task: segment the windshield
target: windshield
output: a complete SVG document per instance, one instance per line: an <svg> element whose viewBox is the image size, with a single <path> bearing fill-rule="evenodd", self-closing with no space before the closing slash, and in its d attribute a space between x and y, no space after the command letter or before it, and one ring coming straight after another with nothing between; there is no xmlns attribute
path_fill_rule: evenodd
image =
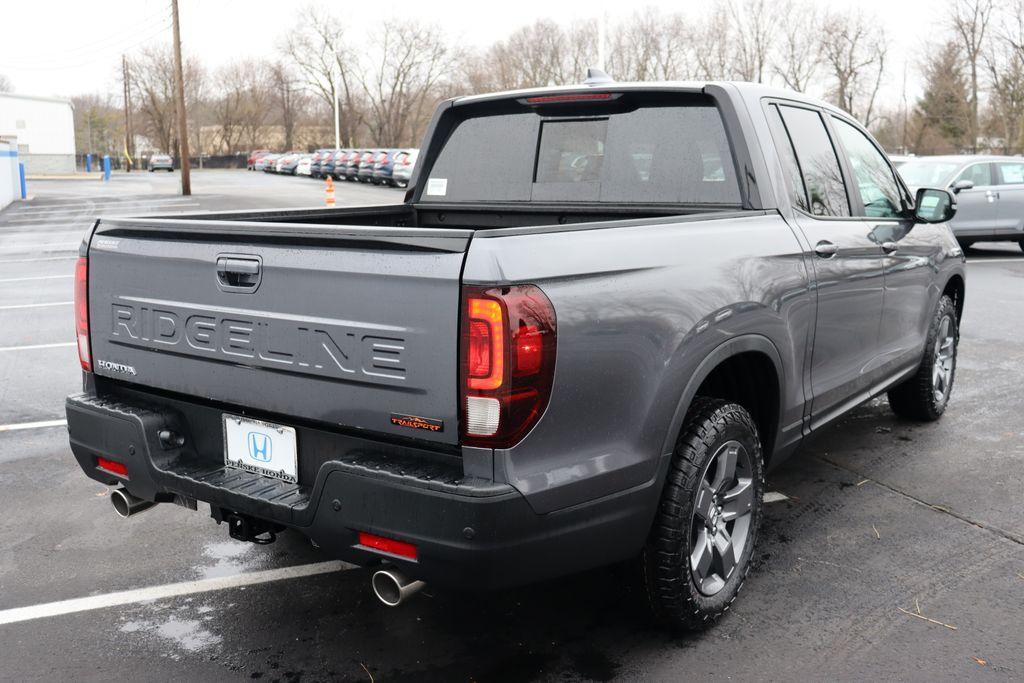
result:
<svg viewBox="0 0 1024 683"><path fill-rule="evenodd" d="M899 174L910 187L944 187L949 184L952 176L961 165L960 163L952 162L918 161L910 161L898 167Z"/></svg>
<svg viewBox="0 0 1024 683"><path fill-rule="evenodd" d="M505 113L471 116L457 123L429 172L422 201L528 201L717 204L738 205L741 201L733 160L721 116L710 97L678 94L669 102L638 106L576 105L549 109L513 108Z"/></svg>

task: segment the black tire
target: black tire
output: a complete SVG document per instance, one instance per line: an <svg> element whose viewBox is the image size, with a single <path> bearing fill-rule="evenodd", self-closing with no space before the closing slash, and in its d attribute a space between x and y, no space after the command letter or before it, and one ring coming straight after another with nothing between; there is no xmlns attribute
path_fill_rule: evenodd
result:
<svg viewBox="0 0 1024 683"><path fill-rule="evenodd" d="M944 412L954 385L959 334L955 303L949 296L942 296L930 325L922 361L916 373L905 381L889 390L888 399L891 408L898 416L921 421L936 421Z"/></svg>
<svg viewBox="0 0 1024 683"><path fill-rule="evenodd" d="M695 630L706 629L727 611L736 598L749 571L761 516L764 485L764 466L757 428L749 413L741 406L723 400L698 397L688 413L672 459L656 517L640 560L643 582L650 607L655 617L671 627ZM712 572L707 579L698 579L700 572L691 562L701 547L708 558L705 572ZM733 456L735 475L723 475L721 458L738 445L743 448ZM734 564L727 572L724 552L715 555L718 540L724 533ZM732 520L724 521L730 505L737 514ZM733 544L738 536L742 546L737 559ZM717 530L714 537L708 536L713 521ZM713 462L715 466L714 479L708 480ZM723 481L716 487L714 482L721 477ZM702 516L701 507L711 513Z"/></svg>

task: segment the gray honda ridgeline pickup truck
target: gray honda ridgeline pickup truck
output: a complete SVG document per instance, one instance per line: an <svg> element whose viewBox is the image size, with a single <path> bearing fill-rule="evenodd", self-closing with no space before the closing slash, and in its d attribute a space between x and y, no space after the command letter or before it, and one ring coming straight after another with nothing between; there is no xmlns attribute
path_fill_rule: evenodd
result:
<svg viewBox="0 0 1024 683"><path fill-rule="evenodd" d="M762 510L765 468L787 458L808 436L872 397L885 393L895 413L919 421L940 418L953 386L965 274L964 258L947 223L955 212L955 198L943 188L909 192L876 142L846 113L794 93L735 83L621 84L595 78L582 85L450 99L437 108L404 203L378 206L100 219L83 242L77 267L76 329L85 387L66 402L71 449L87 476L110 486L116 511L126 517L159 503L206 504L234 538L266 543L285 528L306 535L328 555L376 569L370 582L384 603L396 605L426 582L467 589L494 589L634 559L654 613L676 626L701 627L714 621L734 600L749 570Z"/></svg>

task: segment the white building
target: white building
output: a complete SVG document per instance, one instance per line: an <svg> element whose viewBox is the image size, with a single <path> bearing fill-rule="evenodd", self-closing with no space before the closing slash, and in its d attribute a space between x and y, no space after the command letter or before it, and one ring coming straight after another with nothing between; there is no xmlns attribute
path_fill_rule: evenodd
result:
<svg viewBox="0 0 1024 683"><path fill-rule="evenodd" d="M0 97L0 136L17 137L18 157L25 165L27 174L73 173L75 169L75 144L73 110L70 100L59 98L2 93Z"/></svg>

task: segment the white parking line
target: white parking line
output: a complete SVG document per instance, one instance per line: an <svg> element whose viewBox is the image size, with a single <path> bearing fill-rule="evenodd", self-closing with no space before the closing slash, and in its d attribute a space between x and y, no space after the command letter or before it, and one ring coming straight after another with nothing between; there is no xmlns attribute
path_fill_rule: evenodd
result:
<svg viewBox="0 0 1024 683"><path fill-rule="evenodd" d="M77 258L77 255L72 255L70 256L61 256L49 257L33 258L0 260L0 264L33 262L52 261L72 260Z"/></svg>
<svg viewBox="0 0 1024 683"><path fill-rule="evenodd" d="M972 264L993 263L1024 262L1024 257L1014 258L1009 258L976 259L970 259L967 261L968 265Z"/></svg>
<svg viewBox="0 0 1024 683"><path fill-rule="evenodd" d="M49 428L62 426L66 426L67 422L66 419L59 419L57 420L40 421L34 422L9 424L5 425L0 425L0 433L5 432L26 430L30 429Z"/></svg>
<svg viewBox="0 0 1024 683"><path fill-rule="evenodd" d="M67 275L58 275L36 276L17 278L10 278L0 279L0 283L7 283L29 281L73 278L74 274L69 274Z"/></svg>
<svg viewBox="0 0 1024 683"><path fill-rule="evenodd" d="M74 204L50 205L39 205L22 208L9 214L14 217L46 212L78 212L94 210L102 210L121 207L167 205L176 204L198 204L199 202L192 198L168 198L164 199L145 199L118 201L114 200Z"/></svg>
<svg viewBox="0 0 1024 683"><path fill-rule="evenodd" d="M31 308L63 306L68 305L73 305L74 301L67 301L63 302L51 302L31 304L26 304L8 305L0 306L0 311L7 310L27 309Z"/></svg>
<svg viewBox="0 0 1024 683"><path fill-rule="evenodd" d="M43 349L58 348L76 346L76 342L62 342L58 343L52 343L17 346L0 347L0 352L9 352L33 350Z"/></svg>
<svg viewBox="0 0 1024 683"><path fill-rule="evenodd" d="M77 248L82 242L61 242L59 243L50 243L4 246L0 246L0 251L10 252L27 251L38 249L45 251L50 250L67 250Z"/></svg>
<svg viewBox="0 0 1024 683"><path fill-rule="evenodd" d="M9 624L47 617L51 617L181 596L190 595L336 572L352 568L352 566L339 561L338 560L244 573L235 575L142 588L11 609L0 611L0 625Z"/></svg>
<svg viewBox="0 0 1024 683"><path fill-rule="evenodd" d="M763 502L767 504L789 500L789 497L779 492L775 491L771 491L765 493L763 497Z"/></svg>

